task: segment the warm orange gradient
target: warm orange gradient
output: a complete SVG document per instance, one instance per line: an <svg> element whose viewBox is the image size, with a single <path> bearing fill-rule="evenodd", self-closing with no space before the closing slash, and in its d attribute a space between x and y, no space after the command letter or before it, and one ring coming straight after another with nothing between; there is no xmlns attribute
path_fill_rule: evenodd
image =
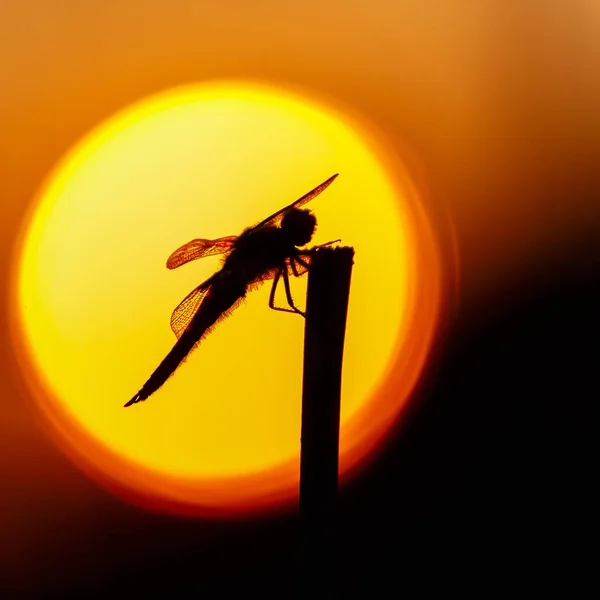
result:
<svg viewBox="0 0 600 600"><path fill-rule="evenodd" d="M341 174L334 184L309 205L319 220L314 244L339 238L356 249L345 350L340 457L342 477L361 465L381 442L403 408L423 366L437 322L440 293L440 267L433 236L415 189L397 160L366 127L330 107L277 88L241 82L219 82L211 85L181 87L141 102L111 118L80 142L53 172L35 204L22 237L22 254L15 281L16 343L39 409L57 442L77 461L101 481L143 504L202 514L227 514L251 511L288 503L297 497L303 319L267 310L268 285L258 291L194 351L167 384L142 405L123 410L122 406L141 386L176 341L167 322L177 302L218 267L218 259L206 259L170 273L164 264L171 251L193 238L233 235L296 199L336 171ZM305 280L295 283L296 297L303 297Z"/></svg>

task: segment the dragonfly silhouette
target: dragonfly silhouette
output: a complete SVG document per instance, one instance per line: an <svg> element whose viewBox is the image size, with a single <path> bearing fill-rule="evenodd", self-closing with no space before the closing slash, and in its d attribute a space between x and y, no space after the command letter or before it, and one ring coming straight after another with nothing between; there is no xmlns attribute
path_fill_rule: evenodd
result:
<svg viewBox="0 0 600 600"><path fill-rule="evenodd" d="M137 394L123 406L127 407L145 400L162 386L194 347L223 319L242 301L248 291L269 280L273 280L268 307L277 310L305 315L294 304L290 290L289 275L298 277L308 271L311 250L301 250L312 238L316 225L316 219L310 211L300 208L325 190L339 174L335 174L299 199L254 226L247 228L238 236L230 236L213 240L195 239L175 250L167 260L167 268L174 269L194 260L207 256L225 254L221 269L193 290L174 310L171 317L171 328L179 340ZM276 287L282 278L289 308L274 306Z"/></svg>

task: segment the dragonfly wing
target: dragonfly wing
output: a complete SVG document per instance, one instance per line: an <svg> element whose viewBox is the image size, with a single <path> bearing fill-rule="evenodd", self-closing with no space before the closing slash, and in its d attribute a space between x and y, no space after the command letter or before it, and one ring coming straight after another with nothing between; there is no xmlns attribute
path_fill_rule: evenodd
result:
<svg viewBox="0 0 600 600"><path fill-rule="evenodd" d="M201 284L189 293L174 310L171 316L170 323L171 328L175 335L179 339L188 326L199 309L202 302L215 279L216 275L213 276ZM305 274L308 270L310 255L304 252L301 257L302 262L295 261L293 267L290 259L285 262L284 268L289 274L297 277ZM257 287L263 282L274 279L276 275L282 268L278 267L266 271L260 278L250 285L250 289ZM226 313L230 313L233 308L232 306ZM223 318L227 315L223 314Z"/></svg>
<svg viewBox="0 0 600 600"><path fill-rule="evenodd" d="M187 327L198 310L202 301L210 288L213 277L201 284L189 293L175 309L171 315L170 324L172 330L178 339L179 339Z"/></svg>
<svg viewBox="0 0 600 600"><path fill-rule="evenodd" d="M167 268L174 269L193 260L208 256L222 254L230 250L238 237L234 236L229 236L213 240L201 239L195 239L185 244L173 252L169 257L167 261Z"/></svg>
<svg viewBox="0 0 600 600"><path fill-rule="evenodd" d="M299 208L313 199L321 193L337 178L338 174L334 174L334 175L294 202L273 214L256 225L252 229L256 229L267 226L276 226L281 220L287 211L293 208Z"/></svg>

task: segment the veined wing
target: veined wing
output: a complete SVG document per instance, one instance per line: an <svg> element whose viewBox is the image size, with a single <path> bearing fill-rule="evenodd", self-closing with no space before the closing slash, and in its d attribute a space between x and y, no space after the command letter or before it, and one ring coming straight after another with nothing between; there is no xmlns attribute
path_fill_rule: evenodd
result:
<svg viewBox="0 0 600 600"><path fill-rule="evenodd" d="M217 273L201 284L189 293L173 311L170 322L171 328L175 335L179 339L190 323L200 308L200 306L219 274ZM279 268L273 268L266 272L256 280L248 284L248 289L253 289L258 287L262 283L274 278ZM215 327L221 320L228 315L224 314L214 324ZM289 266L286 261L286 267L289 272Z"/></svg>
<svg viewBox="0 0 600 600"><path fill-rule="evenodd" d="M340 174L334 174L334 175L294 202L278 211L262 221L251 229L257 229L266 226L276 226L281 220L287 211L293 208L299 208L313 199L326 189L337 177Z"/></svg>
<svg viewBox="0 0 600 600"><path fill-rule="evenodd" d="M187 327L198 310L202 301L209 290L214 279L214 275L189 293L174 310L171 316L170 323L171 328L175 335L179 339Z"/></svg>
<svg viewBox="0 0 600 600"><path fill-rule="evenodd" d="M228 236L214 240L202 239L195 239L185 244L173 252L169 257L167 261L167 268L174 269L193 260L208 256L222 254L231 249L237 238L236 236Z"/></svg>
<svg viewBox="0 0 600 600"><path fill-rule="evenodd" d="M214 282L217 275L213 276L201 284L189 293L173 311L170 322L171 328L175 335L179 339L188 326L199 309L202 302ZM302 255L302 262L291 259L286 260L284 267L288 272L290 276L298 277L306 273L308 269L310 258L310 254L306 253ZM249 284L249 289L257 288L261 283L263 283L274 278L279 270L279 268L273 268L266 272L256 280ZM215 322L215 326L220 322L221 318Z"/></svg>

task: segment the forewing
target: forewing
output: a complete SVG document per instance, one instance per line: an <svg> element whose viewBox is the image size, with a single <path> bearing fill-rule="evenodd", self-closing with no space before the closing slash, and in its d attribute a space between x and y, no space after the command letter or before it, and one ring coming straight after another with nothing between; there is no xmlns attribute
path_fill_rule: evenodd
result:
<svg viewBox="0 0 600 600"><path fill-rule="evenodd" d="M179 339L187 327L198 310L202 301L210 288L210 284L208 280L190 292L174 310L171 317L170 324L172 330L178 339Z"/></svg>
<svg viewBox="0 0 600 600"><path fill-rule="evenodd" d="M337 178L338 174L335 174L318 186L291 204L283 208L269 217L257 224L253 229L260 228L266 226L277 226L286 212L293 208L299 208L313 199L321 193Z"/></svg>
<svg viewBox="0 0 600 600"><path fill-rule="evenodd" d="M167 268L174 269L193 260L208 256L222 254L230 250L238 237L234 236L229 236L213 240L201 239L195 239L187 243L176 250L170 255L167 261Z"/></svg>

